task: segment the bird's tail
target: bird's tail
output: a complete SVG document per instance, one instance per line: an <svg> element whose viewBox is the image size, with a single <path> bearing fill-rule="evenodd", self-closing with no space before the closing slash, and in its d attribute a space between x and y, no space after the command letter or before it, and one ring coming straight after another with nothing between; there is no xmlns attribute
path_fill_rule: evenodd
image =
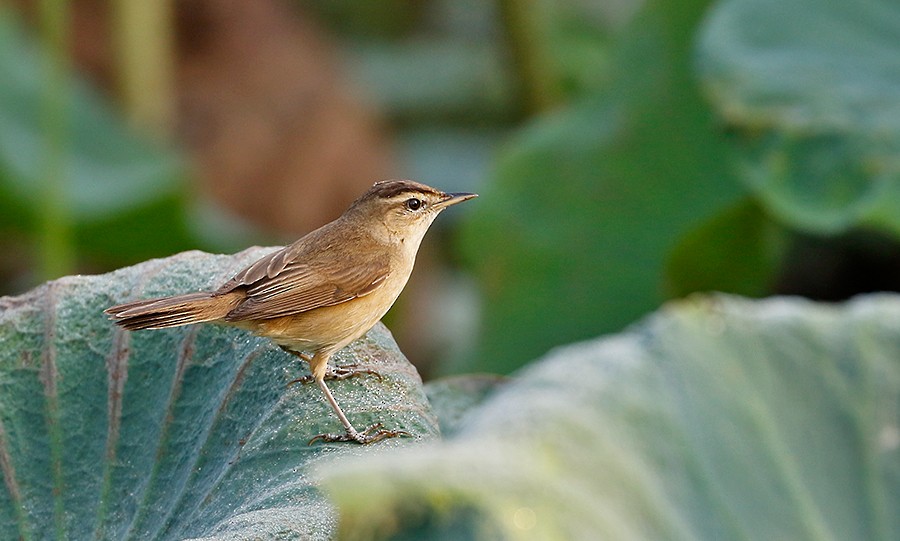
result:
<svg viewBox="0 0 900 541"><path fill-rule="evenodd" d="M132 302L110 307L104 311L114 323L128 330L158 329L212 321L222 319L241 302L242 297L237 291L219 296L209 292L200 292Z"/></svg>

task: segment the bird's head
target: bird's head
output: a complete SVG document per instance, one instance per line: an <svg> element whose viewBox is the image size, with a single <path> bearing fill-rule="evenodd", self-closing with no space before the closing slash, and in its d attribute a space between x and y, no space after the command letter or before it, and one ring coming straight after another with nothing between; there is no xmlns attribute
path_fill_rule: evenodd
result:
<svg viewBox="0 0 900 541"><path fill-rule="evenodd" d="M405 243L412 242L416 247L436 216L447 207L478 196L473 193L446 193L423 184L408 180L387 180L376 183L364 194L352 204L348 212L360 216L377 228L382 228L394 240Z"/></svg>

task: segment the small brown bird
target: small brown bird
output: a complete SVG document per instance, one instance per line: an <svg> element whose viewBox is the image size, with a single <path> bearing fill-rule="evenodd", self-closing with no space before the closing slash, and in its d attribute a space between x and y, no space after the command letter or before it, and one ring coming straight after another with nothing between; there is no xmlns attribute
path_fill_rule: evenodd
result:
<svg viewBox="0 0 900 541"><path fill-rule="evenodd" d="M397 430L386 430L378 423L358 432L348 420L325 383L325 379L342 379L361 373L375 373L354 366L337 369L327 366L333 354L364 334L380 320L396 300L410 276L421 240L437 215L449 206L477 196L470 193L446 193L409 180L390 180L376 183L338 218L285 247L262 258L240 272L216 290L133 302L111 307L105 311L115 323L129 330L158 329L205 322L213 322L233 325L271 339L283 349L309 362L312 376L297 381L316 381L345 428L345 434L323 434L310 441L354 441L364 444L408 433Z"/></svg>

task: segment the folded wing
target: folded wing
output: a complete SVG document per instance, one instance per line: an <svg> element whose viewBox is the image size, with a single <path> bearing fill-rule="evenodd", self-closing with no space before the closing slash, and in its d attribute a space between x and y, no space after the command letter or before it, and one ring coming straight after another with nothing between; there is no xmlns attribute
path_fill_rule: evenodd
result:
<svg viewBox="0 0 900 541"><path fill-rule="evenodd" d="M238 321L252 319L267 319L299 314L317 308L339 304L370 293L378 289L389 275L389 259L385 257L374 258L342 257L344 264L337 268L305 262L302 254L292 246L288 246L261 259L237 275L215 293L224 294L237 289L243 289L246 293L245 299L224 317L225 321ZM316 257L316 261L333 261L336 259Z"/></svg>

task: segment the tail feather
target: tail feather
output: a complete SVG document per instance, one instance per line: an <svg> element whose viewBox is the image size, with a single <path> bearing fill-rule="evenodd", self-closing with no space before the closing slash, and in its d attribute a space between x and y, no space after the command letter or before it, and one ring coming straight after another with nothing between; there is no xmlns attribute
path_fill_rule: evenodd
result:
<svg viewBox="0 0 900 541"><path fill-rule="evenodd" d="M114 306L104 311L114 323L128 330L158 329L212 321L222 319L241 302L242 296L236 292L223 295L215 295L209 292L201 292L132 302Z"/></svg>

